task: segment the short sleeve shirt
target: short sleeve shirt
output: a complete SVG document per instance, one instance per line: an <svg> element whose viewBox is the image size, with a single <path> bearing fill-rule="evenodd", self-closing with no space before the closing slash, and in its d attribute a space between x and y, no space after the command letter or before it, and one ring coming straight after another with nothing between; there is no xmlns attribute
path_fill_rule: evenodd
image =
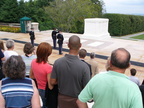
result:
<svg viewBox="0 0 144 108"><path fill-rule="evenodd" d="M93 77L82 91L79 96L79 100L83 102L87 102L89 100L93 98L94 102L93 108L142 108L142 99L140 91L137 85L129 80L129 79L126 75L112 71L109 71L109 72L97 74L97 75Z"/></svg>
<svg viewBox="0 0 144 108"><path fill-rule="evenodd" d="M83 89L89 80L90 78L90 72L89 68L86 63L82 62L78 57L79 56L69 55L71 54L66 54L65 56L55 61L54 65L53 66L52 75L51 73L51 78L59 80L58 81L59 92L61 93L61 94L73 97L76 97L77 98L82 89Z"/></svg>
<svg viewBox="0 0 144 108"><path fill-rule="evenodd" d="M25 62L26 68L26 76L29 76L30 69L32 60L36 58L36 55L33 55L28 57L24 55L21 56L24 62Z"/></svg>
<svg viewBox="0 0 144 108"><path fill-rule="evenodd" d="M38 63L37 64L36 59L33 59L31 66L32 66L32 70L36 79L36 80L38 84L38 88L41 89L45 90L47 81L47 75L52 72L52 66L50 64L42 62L43 63Z"/></svg>
<svg viewBox="0 0 144 108"><path fill-rule="evenodd" d="M14 55L18 56L18 53L14 51L10 51L6 50L8 51L4 51L4 55L6 58L5 62L10 56Z"/></svg>

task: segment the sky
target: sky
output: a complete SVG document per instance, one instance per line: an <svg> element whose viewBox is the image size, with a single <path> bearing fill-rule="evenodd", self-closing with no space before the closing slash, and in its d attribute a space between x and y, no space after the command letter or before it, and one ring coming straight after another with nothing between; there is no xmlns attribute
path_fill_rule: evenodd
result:
<svg viewBox="0 0 144 108"><path fill-rule="evenodd" d="M144 0L101 0L104 1L106 10L106 13L116 13L125 14L140 15L144 15ZM24 0L27 1L29 0Z"/></svg>
<svg viewBox="0 0 144 108"><path fill-rule="evenodd" d="M103 0L104 4L105 2L106 13L116 13L125 14L140 15L144 15L144 0Z"/></svg>

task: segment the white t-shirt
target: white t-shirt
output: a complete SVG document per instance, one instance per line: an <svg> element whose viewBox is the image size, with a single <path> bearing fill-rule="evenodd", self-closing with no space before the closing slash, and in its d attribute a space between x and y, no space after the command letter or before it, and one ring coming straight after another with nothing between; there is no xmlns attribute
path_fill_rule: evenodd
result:
<svg viewBox="0 0 144 108"><path fill-rule="evenodd" d="M4 55L6 59L4 62L11 56L14 55L18 56L18 53L14 51L12 51L6 50L5 52L4 50Z"/></svg>

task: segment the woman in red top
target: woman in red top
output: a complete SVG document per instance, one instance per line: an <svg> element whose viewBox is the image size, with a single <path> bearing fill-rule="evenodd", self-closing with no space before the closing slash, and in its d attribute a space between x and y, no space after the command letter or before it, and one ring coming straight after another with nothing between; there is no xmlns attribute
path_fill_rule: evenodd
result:
<svg viewBox="0 0 144 108"><path fill-rule="evenodd" d="M38 47L36 52L37 58L32 61L31 65L31 69L30 76L31 78L35 78L37 82L39 93L42 99L43 103L43 108L45 108L45 92L46 84L48 81L48 85L51 90L53 88L51 87L49 81L50 83L49 79L50 81L50 75L52 71L52 67L48 62L48 58L51 54L52 52L52 48L50 44L45 42L41 42L43 43L40 43Z"/></svg>

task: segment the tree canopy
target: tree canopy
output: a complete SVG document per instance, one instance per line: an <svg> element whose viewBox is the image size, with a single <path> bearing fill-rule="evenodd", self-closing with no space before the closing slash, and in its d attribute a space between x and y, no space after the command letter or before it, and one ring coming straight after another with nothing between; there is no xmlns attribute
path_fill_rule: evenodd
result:
<svg viewBox="0 0 144 108"><path fill-rule="evenodd" d="M48 14L53 21L56 27L58 27L64 31L71 32L83 32L84 20L86 18L91 18L100 17L102 14L102 5L100 1L96 0L90 1L92 0L55 0L54 2L50 2L50 5L45 8L46 13ZM98 2L99 3L94 3L94 2Z"/></svg>
<svg viewBox="0 0 144 108"><path fill-rule="evenodd" d="M17 21L17 16L18 12L17 14L17 9L18 3L17 5L17 0L2 0L0 4L1 4L0 11L1 12L0 17L0 21L4 21L3 20L7 22L17 22L18 20Z"/></svg>
<svg viewBox="0 0 144 108"><path fill-rule="evenodd" d="M20 1L14 0L0 0L0 13L1 11L0 18L0 22L19 22L20 18L21 18L25 16L29 17L35 22L39 22L40 26L40 30L44 30L51 29L55 27L61 29L62 31L73 32L77 32L81 33L83 32L84 20L86 18L92 18L99 17L102 15L103 7L103 2L98 0L30 0L26 2L23 0L18 0Z"/></svg>

